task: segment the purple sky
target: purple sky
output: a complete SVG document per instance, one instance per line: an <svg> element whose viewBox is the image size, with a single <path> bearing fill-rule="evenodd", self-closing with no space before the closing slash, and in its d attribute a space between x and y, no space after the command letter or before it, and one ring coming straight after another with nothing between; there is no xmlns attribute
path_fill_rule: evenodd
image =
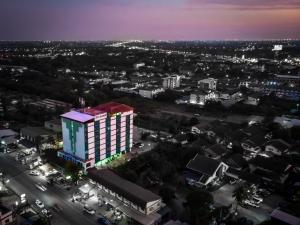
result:
<svg viewBox="0 0 300 225"><path fill-rule="evenodd" d="M285 38L300 39L300 0L0 0L0 40L118 40L122 39L171 40L209 40L232 39L276 39Z"/></svg>

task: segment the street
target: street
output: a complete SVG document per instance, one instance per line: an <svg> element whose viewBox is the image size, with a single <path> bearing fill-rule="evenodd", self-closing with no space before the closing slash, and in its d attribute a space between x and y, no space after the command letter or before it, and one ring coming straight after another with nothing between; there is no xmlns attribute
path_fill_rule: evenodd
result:
<svg viewBox="0 0 300 225"><path fill-rule="evenodd" d="M85 225L96 224L96 217L83 214L82 206L75 204L71 201L71 193L65 190L63 190L55 186L47 186L45 181L44 181L39 177L31 176L28 174L29 170L25 170L22 165L16 162L10 155L6 154L0 154L0 169L2 170L9 182L7 186L19 195L25 193L27 199L31 205L34 205L35 200L38 199L44 203L46 207L50 208L54 204L58 204L62 209L62 211L58 213L52 211L53 216L51 220L51 224L58 225ZM39 182L45 183L43 184L49 188L44 192L36 188L35 184Z"/></svg>
<svg viewBox="0 0 300 225"><path fill-rule="evenodd" d="M231 123L241 124L248 121L249 116L239 115L231 115L224 117L209 116L201 115L196 115L192 113L186 112L181 112L165 110L162 110L159 112L163 113L180 116L189 117L187 118L196 117L199 121L200 122L209 122L217 120L220 120Z"/></svg>
<svg viewBox="0 0 300 225"><path fill-rule="evenodd" d="M254 222L254 224L258 224L270 218L270 216L269 216L273 209L277 205L280 200L277 195L272 195L264 199L263 203L261 204L259 208L249 207L247 208L239 206L237 207L239 217L246 217ZM236 188L237 184L234 185L226 184L217 190L212 193L215 203L216 206L227 206L232 204L235 208L235 201L233 197L232 198L233 193Z"/></svg>

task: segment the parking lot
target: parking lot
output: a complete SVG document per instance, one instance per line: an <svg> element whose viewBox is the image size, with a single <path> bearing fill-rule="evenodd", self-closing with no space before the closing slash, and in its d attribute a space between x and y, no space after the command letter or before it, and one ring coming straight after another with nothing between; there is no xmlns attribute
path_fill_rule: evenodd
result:
<svg viewBox="0 0 300 225"><path fill-rule="evenodd" d="M237 206L237 218L245 217L253 221L254 224L258 224L270 218L270 214L275 207L282 201L282 198L274 194L270 194L269 196L263 197L260 195L256 197L261 198L261 202L256 202L256 204L252 204L252 199L247 200L247 202L242 205L244 206ZM235 200L233 196L234 191L241 183L236 183L234 184L226 184L217 190L212 193L216 206L227 206L232 205L235 210L236 204ZM253 196L257 196L253 192ZM248 200L250 202L248 205Z"/></svg>
<svg viewBox="0 0 300 225"><path fill-rule="evenodd" d="M84 212L90 216L95 217L102 218L114 224L126 225L130 223L130 218L127 217L120 207L122 203L117 199L106 193L102 190L99 189L97 185L93 183L88 182L81 185L81 187L73 192L72 198L69 200L76 204L80 204Z"/></svg>

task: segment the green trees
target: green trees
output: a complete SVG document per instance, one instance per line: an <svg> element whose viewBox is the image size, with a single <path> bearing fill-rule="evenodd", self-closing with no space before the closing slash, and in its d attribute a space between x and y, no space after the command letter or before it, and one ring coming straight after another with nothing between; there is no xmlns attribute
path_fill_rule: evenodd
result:
<svg viewBox="0 0 300 225"><path fill-rule="evenodd" d="M209 219L210 213L211 215L210 206L214 203L212 195L208 192L197 189L196 190L192 190L186 197L187 204L190 214L191 224L202 224Z"/></svg>
<svg viewBox="0 0 300 225"><path fill-rule="evenodd" d="M174 190L167 186L163 186L159 191L159 194L162 198L164 203L165 202L167 204L171 202L171 201L175 196L175 192Z"/></svg>
<svg viewBox="0 0 300 225"><path fill-rule="evenodd" d="M79 172L81 168L77 165L70 161L67 161L65 164L65 175L67 176L71 176L72 181L75 183L79 180Z"/></svg>
<svg viewBox="0 0 300 225"><path fill-rule="evenodd" d="M241 205L245 199L246 200L248 198L251 192L251 187L247 186L249 185L243 184L237 188L233 193L233 196L236 202L236 212L237 210L238 205Z"/></svg>

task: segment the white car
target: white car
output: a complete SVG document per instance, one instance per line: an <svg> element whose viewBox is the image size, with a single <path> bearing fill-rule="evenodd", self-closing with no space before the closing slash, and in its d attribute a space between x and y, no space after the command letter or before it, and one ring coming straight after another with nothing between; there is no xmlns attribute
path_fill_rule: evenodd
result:
<svg viewBox="0 0 300 225"><path fill-rule="evenodd" d="M34 170L32 170L32 172L31 170L29 174L35 176L39 176L40 174L38 171Z"/></svg>
<svg viewBox="0 0 300 225"><path fill-rule="evenodd" d="M84 208L84 212L85 212L91 215L95 215L95 210L91 208L87 205L85 205Z"/></svg>
<svg viewBox="0 0 300 225"><path fill-rule="evenodd" d="M37 206L41 209L43 209L45 207L43 203L42 203L38 198L35 202Z"/></svg>
<svg viewBox="0 0 300 225"><path fill-rule="evenodd" d="M42 191L46 191L47 189L45 186L40 183L36 184L35 183L36 188L37 188Z"/></svg>
<svg viewBox="0 0 300 225"><path fill-rule="evenodd" d="M51 218L52 216L51 212L49 210L45 209L44 209L40 212L42 212L42 215L43 213L46 217Z"/></svg>
<svg viewBox="0 0 300 225"><path fill-rule="evenodd" d="M246 206L247 205L258 208L260 206L254 202L255 201L249 200L248 199L243 202Z"/></svg>
<svg viewBox="0 0 300 225"><path fill-rule="evenodd" d="M261 204L259 203L263 202L263 199L260 197L255 195L252 197L252 201L256 204Z"/></svg>

